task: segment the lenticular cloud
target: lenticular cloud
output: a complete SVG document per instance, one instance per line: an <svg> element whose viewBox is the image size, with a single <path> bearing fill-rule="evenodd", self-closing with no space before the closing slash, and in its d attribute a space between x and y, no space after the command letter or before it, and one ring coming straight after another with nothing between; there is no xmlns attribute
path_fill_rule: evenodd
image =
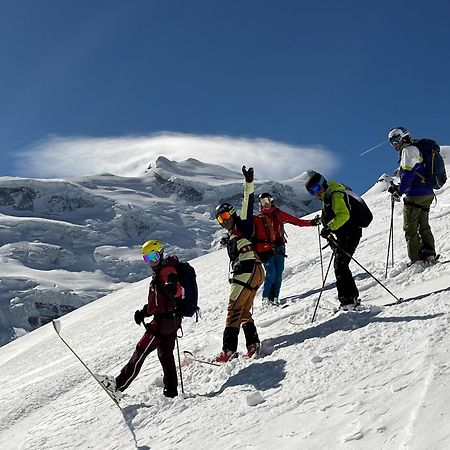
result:
<svg viewBox="0 0 450 450"><path fill-rule="evenodd" d="M320 167L324 175L332 172L338 167L339 162L335 154L320 146L301 147L258 137L254 139L223 136L204 136L175 133L161 133L148 136L109 137L101 138L77 137L51 137L21 152L17 158L17 173L25 177L48 178L73 177L110 173L121 176L143 176L149 164L159 156L164 156L176 161L180 161L191 158L237 170L244 164L255 167L257 177L261 179L286 180L297 176L311 167Z"/></svg>

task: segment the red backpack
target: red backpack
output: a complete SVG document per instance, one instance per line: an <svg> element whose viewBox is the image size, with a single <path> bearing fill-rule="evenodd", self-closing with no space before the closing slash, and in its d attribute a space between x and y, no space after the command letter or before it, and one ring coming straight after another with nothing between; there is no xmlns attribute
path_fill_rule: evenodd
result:
<svg viewBox="0 0 450 450"><path fill-rule="evenodd" d="M253 217L254 227L254 231L252 239L255 249L255 251L261 260L263 262L264 262L271 258L274 254L274 244L276 238L272 220L268 215L262 214Z"/></svg>

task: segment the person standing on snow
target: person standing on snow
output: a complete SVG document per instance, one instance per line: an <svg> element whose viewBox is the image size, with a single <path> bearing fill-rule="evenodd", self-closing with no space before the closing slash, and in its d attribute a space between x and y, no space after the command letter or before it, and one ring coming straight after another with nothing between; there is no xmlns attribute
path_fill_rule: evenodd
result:
<svg viewBox="0 0 450 450"><path fill-rule="evenodd" d="M266 192L259 195L260 213L260 217L265 215L269 221L274 234L273 251L268 254L268 258L263 261L266 274L263 291L263 304L279 304L279 296L282 280L286 255L286 240L284 228L284 224L287 223L301 227L316 226L320 224L320 218L315 218L311 220L300 219L287 213L276 207L271 194Z"/></svg>
<svg viewBox="0 0 450 450"><path fill-rule="evenodd" d="M372 214L361 198L357 196L346 186L330 180L329 182L319 173L314 173L308 180L305 186L308 192L322 201L322 214L321 219L323 226L320 235L328 240L333 249L335 257L334 262L334 268L340 308L344 310L355 309L360 303L358 290L349 267L350 260L360 241L362 234L361 226L366 226L372 219ZM362 225L358 205L360 205L367 217Z"/></svg>
<svg viewBox="0 0 450 450"><path fill-rule="evenodd" d="M429 210L434 197L434 191L426 182L424 177L425 171L422 154L411 138L410 134L404 127L398 127L390 130L388 136L389 141L399 154L400 172L399 170L400 181L399 185L392 184L388 190L398 201L404 193L403 227L407 246L408 256L412 264L418 261L435 262L436 255L434 238L429 223Z"/></svg>
<svg viewBox="0 0 450 450"><path fill-rule="evenodd" d="M183 293L183 289L178 279L177 271L175 267L179 260L175 255L165 259L163 254L164 246L159 240L149 240L143 244L141 249L144 261L151 268L153 273L149 288L148 300L141 310L134 311L134 319L137 325L144 325L145 331L128 363L122 369L117 377L97 375L98 380L119 400L123 391L129 387L132 382L137 376L146 358L152 351L156 350L163 370L163 395L170 398L176 397L178 393L178 381L176 367L173 352L177 335L177 331L181 326L181 315L177 310L177 302L181 300ZM153 316L151 322L147 323L143 319Z"/></svg>
<svg viewBox="0 0 450 450"><path fill-rule="evenodd" d="M247 169L243 165L242 170L245 177L244 197L239 217L234 207L228 203L222 203L216 207L216 218L220 225L228 232L227 237L223 239L227 246L227 251L230 259L231 271L230 283L231 287L227 311L226 323L223 335L223 343L222 352L214 359L218 362L225 362L236 356L240 326L242 325L245 337L247 349L247 355L251 357L260 352L260 342L256 327L251 312L254 298L258 289L264 280L264 270L261 262L256 254L251 240L253 232L254 174L253 168Z"/></svg>

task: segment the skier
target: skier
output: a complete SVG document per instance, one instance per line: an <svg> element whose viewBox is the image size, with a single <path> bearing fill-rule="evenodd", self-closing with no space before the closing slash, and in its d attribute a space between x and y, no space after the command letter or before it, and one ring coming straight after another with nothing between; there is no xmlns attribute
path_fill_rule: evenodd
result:
<svg viewBox="0 0 450 450"><path fill-rule="evenodd" d="M422 155L418 147L414 145L409 132L404 127L398 127L390 130L388 136L389 141L399 154L400 172L399 170L400 181L399 185L392 184L388 190L398 201L404 193L403 225L410 264L420 261L431 263L435 262L436 257L434 237L429 224L429 210L434 197L433 189L427 185L424 177L425 169Z"/></svg>
<svg viewBox="0 0 450 450"><path fill-rule="evenodd" d="M301 219L285 212L275 206L273 198L270 193L265 192L259 195L260 212L260 216L265 216L269 219L271 228L273 228L275 240L273 244L273 255L268 259L263 261L266 274L263 291L263 304L273 304L277 305L279 302L279 294L282 282L282 277L284 269L284 261L286 257L286 240L284 228L284 224L287 223L301 227L316 226L321 223L319 217L309 220Z"/></svg>
<svg viewBox="0 0 450 450"><path fill-rule="evenodd" d="M231 288L227 312L226 323L223 335L223 343L222 352L214 358L218 362L225 362L236 356L240 326L242 325L245 337L247 349L247 355L251 357L260 352L260 342L251 312L255 295L264 278L264 270L261 262L255 252L251 239L253 231L254 173L253 168L247 169L243 165L242 170L245 177L244 197L239 217L234 208L230 203L222 203L216 207L216 218L220 225L228 231L227 237L224 239L226 244L231 266L231 276L230 280Z"/></svg>
<svg viewBox="0 0 450 450"><path fill-rule="evenodd" d="M347 310L355 309L360 303L358 290L349 267L351 259L359 243L362 235L362 230L355 215L355 210L349 207L350 201L348 187L331 180L329 182L319 173L314 173L308 180L305 186L308 192L322 201L322 214L321 219L323 226L320 235L329 241L335 255L334 266L340 309ZM333 244L334 238L339 247Z"/></svg>
<svg viewBox="0 0 450 450"><path fill-rule="evenodd" d="M149 240L143 244L141 249L144 261L151 268L153 273L149 288L148 301L141 310L135 310L134 319L137 325L144 325L145 331L128 363L122 369L117 377L97 375L98 380L114 394L116 399L119 400L123 391L128 388L139 372L145 359L152 351L156 350L163 370L163 395L170 398L175 398L178 394L177 388L178 382L173 352L177 335L177 331L181 326L181 315L176 307L183 294L182 286L179 282L177 272L174 265L179 259L174 256L164 258L164 246L159 240ZM152 320L147 323L143 319L153 316Z"/></svg>

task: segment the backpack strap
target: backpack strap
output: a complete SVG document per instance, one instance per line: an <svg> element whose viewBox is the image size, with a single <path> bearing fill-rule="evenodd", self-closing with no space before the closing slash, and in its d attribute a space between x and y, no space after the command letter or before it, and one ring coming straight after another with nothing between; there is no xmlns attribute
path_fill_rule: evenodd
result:
<svg viewBox="0 0 450 450"><path fill-rule="evenodd" d="M253 287L249 285L249 284L239 280L232 278L229 280L230 284L236 284L244 287L248 289L248 290L257 291L259 287Z"/></svg>

